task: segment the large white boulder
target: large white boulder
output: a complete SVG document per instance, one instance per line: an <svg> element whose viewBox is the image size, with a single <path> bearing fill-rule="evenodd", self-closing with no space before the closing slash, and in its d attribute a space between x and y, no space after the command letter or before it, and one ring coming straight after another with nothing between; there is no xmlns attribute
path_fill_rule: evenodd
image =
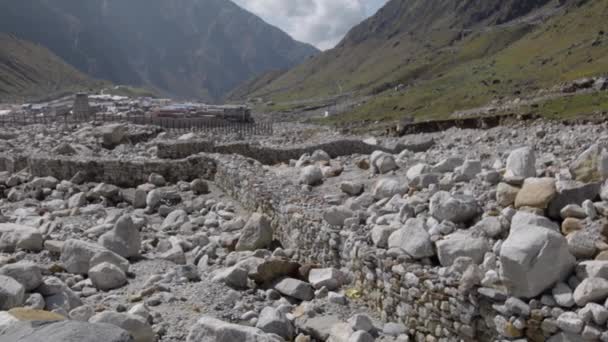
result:
<svg viewBox="0 0 608 342"><path fill-rule="evenodd" d="M322 171L320 167L316 165L310 165L301 169L299 179L299 183L301 184L313 186L321 184L323 180L323 175Z"/></svg>
<svg viewBox="0 0 608 342"><path fill-rule="evenodd" d="M431 240L430 235L425 228L425 222L421 219L408 219L403 227L397 230L390 235L388 239L388 248L400 248L413 258L420 259L433 256L435 253Z"/></svg>
<svg viewBox="0 0 608 342"><path fill-rule="evenodd" d="M42 235L38 229L28 226L10 223L0 223L0 252L12 252L16 249L22 249L36 252L42 250L43 244L43 239Z"/></svg>
<svg viewBox="0 0 608 342"><path fill-rule="evenodd" d="M467 257L472 259L477 264L481 264L486 253L490 250L490 246L488 242L485 238L471 236L470 234L458 232L447 236L442 240L437 241L436 244L438 257L441 265L446 267L451 266L458 257Z"/></svg>
<svg viewBox="0 0 608 342"><path fill-rule="evenodd" d="M156 336L151 326L140 316L123 313L105 311L95 315L89 319L89 323L105 324L109 324L125 330L131 334L134 342L156 342Z"/></svg>
<svg viewBox="0 0 608 342"><path fill-rule="evenodd" d="M10 277L6 276L0 275L0 310L8 310L12 308L21 306L25 298L25 290L24 286L14 279Z"/></svg>
<svg viewBox="0 0 608 342"><path fill-rule="evenodd" d="M502 266L501 276L511 295L516 297L531 298L538 295L569 275L575 264L575 257L569 253L566 239L559 233L544 227L529 225L512 225L509 236L504 242L501 248L500 255Z"/></svg>
<svg viewBox="0 0 608 342"><path fill-rule="evenodd" d="M529 147L522 147L511 152L507 160L505 178L528 178L536 176L535 162L536 162L535 154L533 149Z"/></svg>
<svg viewBox="0 0 608 342"><path fill-rule="evenodd" d="M138 256L141 245L141 239L139 230L135 225L130 215L122 215L117 221L112 230L102 235L98 240L99 244L119 255L126 258Z"/></svg>
<svg viewBox="0 0 608 342"><path fill-rule="evenodd" d="M211 317L203 316L193 325L189 332L186 342L233 342L237 341L242 342L283 342L283 338L269 334L264 333L261 329L229 323Z"/></svg>
<svg viewBox="0 0 608 342"><path fill-rule="evenodd" d="M90 260L96 254L107 250L107 249L99 245L92 243L74 239L70 239L64 243L61 254L60 260L63 264L65 268L69 273L85 275L87 274L90 267Z"/></svg>

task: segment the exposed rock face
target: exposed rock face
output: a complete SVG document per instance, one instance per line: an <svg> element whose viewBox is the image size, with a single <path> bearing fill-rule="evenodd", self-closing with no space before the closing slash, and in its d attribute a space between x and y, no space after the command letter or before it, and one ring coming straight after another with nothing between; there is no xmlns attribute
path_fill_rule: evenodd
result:
<svg viewBox="0 0 608 342"><path fill-rule="evenodd" d="M527 225L516 225L511 227L511 232L503 244L500 253L500 258L503 267L501 276L508 287L511 294L517 297L530 298L536 296L552 286L557 282L564 279L574 267L575 259L569 252L565 238L558 233L542 227Z"/></svg>

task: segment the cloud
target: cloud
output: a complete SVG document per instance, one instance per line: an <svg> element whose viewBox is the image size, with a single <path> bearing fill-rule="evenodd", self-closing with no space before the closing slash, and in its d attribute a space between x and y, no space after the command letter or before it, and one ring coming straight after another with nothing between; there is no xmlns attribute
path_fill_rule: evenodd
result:
<svg viewBox="0 0 608 342"><path fill-rule="evenodd" d="M310 43L321 49L328 49L333 47L341 40L348 30L372 14L388 0L232 0L242 7L259 16L267 22L284 30L297 40Z"/></svg>

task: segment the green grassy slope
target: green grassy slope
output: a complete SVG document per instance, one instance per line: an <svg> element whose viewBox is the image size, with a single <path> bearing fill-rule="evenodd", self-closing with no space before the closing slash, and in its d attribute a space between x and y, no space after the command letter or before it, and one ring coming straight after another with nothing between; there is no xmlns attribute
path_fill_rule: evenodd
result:
<svg viewBox="0 0 608 342"><path fill-rule="evenodd" d="M70 91L78 91L102 87L102 82L92 80L64 62L48 50L39 46L13 37L9 35L0 33L0 102L20 101L46 97Z"/></svg>
<svg viewBox="0 0 608 342"><path fill-rule="evenodd" d="M363 120L391 120L407 115L428 119L444 117L455 111L482 106L496 99L515 97L532 93L539 89L551 87L559 82L608 73L608 0L568 1L563 5L556 1L539 2L535 8L517 12L511 11L524 1L505 1L487 11L477 8L478 14L463 17L459 11L469 9L408 7L413 14L393 18L389 15L403 10L389 6L426 6L415 1L393 1L376 15L352 31L338 47L290 71L265 87L254 92L249 96L262 96L276 102L325 96L339 92L338 83L344 91L355 91L358 95L377 94L374 98L347 115L338 116L329 120L343 122ZM402 83L406 90L397 92L392 88ZM539 13L545 14L545 18L539 21L534 18ZM512 7L505 9L503 5L509 3ZM437 5L441 0L429 0Z"/></svg>

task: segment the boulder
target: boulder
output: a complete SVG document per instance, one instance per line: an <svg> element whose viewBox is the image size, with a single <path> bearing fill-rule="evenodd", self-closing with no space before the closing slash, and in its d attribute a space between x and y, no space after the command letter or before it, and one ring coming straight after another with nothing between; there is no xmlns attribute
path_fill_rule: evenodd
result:
<svg viewBox="0 0 608 342"><path fill-rule="evenodd" d="M246 289L248 285L248 271L236 265L231 267L220 270L215 273L212 280L216 282L220 282L224 283L229 286L236 289Z"/></svg>
<svg viewBox="0 0 608 342"><path fill-rule="evenodd" d="M370 233L372 241L376 247L381 248L388 248L388 240L391 235L399 228L395 226L374 225Z"/></svg>
<svg viewBox="0 0 608 342"><path fill-rule="evenodd" d="M314 288L319 289L325 287L330 291L336 290L345 283L345 277L343 273L339 270L334 268L324 268L322 269L311 269L308 276L308 281Z"/></svg>
<svg viewBox="0 0 608 342"><path fill-rule="evenodd" d="M456 223L464 223L469 221L479 214L480 210L478 203L474 198L467 196L453 196L449 193L445 191L439 191L432 196L430 200L430 214L439 221L450 221Z"/></svg>
<svg viewBox="0 0 608 342"><path fill-rule="evenodd" d="M37 252L43 249L43 238L41 233L38 229L28 226L10 223L0 223L0 252L13 252L17 249L20 249Z"/></svg>
<svg viewBox="0 0 608 342"><path fill-rule="evenodd" d="M500 252L500 260L502 264L501 276L509 292L513 296L523 298L533 298L568 276L575 264L575 259L568 250L566 239L559 233L546 228L530 225L512 225L509 236L502 245Z"/></svg>
<svg viewBox="0 0 608 342"><path fill-rule="evenodd" d="M156 341L156 337L152 328L142 317L134 315L115 312L106 311L97 314L90 318L89 323L107 324L112 325L128 332L133 338L133 342L152 342Z"/></svg>
<svg viewBox="0 0 608 342"><path fill-rule="evenodd" d="M0 335L0 341L13 342L135 342L127 331L107 324L94 324L76 321L26 321L13 324Z"/></svg>
<svg viewBox="0 0 608 342"><path fill-rule="evenodd" d="M535 166L536 160L534 151L529 147L522 147L511 152L507 160L505 178L528 178L536 176L536 171Z"/></svg>
<svg viewBox="0 0 608 342"><path fill-rule="evenodd" d="M269 283L279 278L291 275L296 274L300 267L299 263L286 259L276 257L272 257L267 259L261 260L248 269L248 277L259 283Z"/></svg>
<svg viewBox="0 0 608 342"><path fill-rule="evenodd" d="M103 247L96 244L74 239L70 239L64 243L61 254L60 260L63 264L65 268L69 273L85 275L89 272L91 258L96 254L107 250Z"/></svg>
<svg viewBox="0 0 608 342"><path fill-rule="evenodd" d="M287 318L285 314L281 311L277 309L270 307L265 307L261 312L259 316L255 327L267 333L275 334L283 338L288 341L292 339L295 334L295 329L291 322Z"/></svg>
<svg viewBox="0 0 608 342"><path fill-rule="evenodd" d="M0 267L0 275L11 277L17 281L24 286L25 290L29 292L35 289L42 284L43 279L42 274L40 268L36 264L29 262L17 262L19 263L10 264Z"/></svg>
<svg viewBox="0 0 608 342"><path fill-rule="evenodd" d="M141 245L141 239L139 230L135 225L130 215L123 215L116 222L112 230L100 236L98 243L114 253L126 258L138 256Z"/></svg>
<svg viewBox="0 0 608 342"><path fill-rule="evenodd" d="M87 194L83 192L75 194L68 199L68 208L72 209L73 208L78 208L83 206L87 204L88 203L86 195Z"/></svg>
<svg viewBox="0 0 608 342"><path fill-rule="evenodd" d="M416 179L422 175L431 172L431 168L428 164L420 163L409 168L406 174L406 177L411 181Z"/></svg>
<svg viewBox="0 0 608 342"><path fill-rule="evenodd" d="M126 275L122 269L117 266L107 262L103 262L94 266L89 270L88 275L92 282L94 286L98 289L103 291L107 291L121 287L127 283Z"/></svg>
<svg viewBox="0 0 608 342"><path fill-rule="evenodd" d="M439 260L442 266L447 267L453 265L456 259L463 257L471 258L475 264L480 264L483 262L485 254L489 251L491 247L488 241L484 238L471 236L470 234L458 232L447 236L442 240L436 241L437 252Z"/></svg>
<svg viewBox="0 0 608 342"><path fill-rule="evenodd" d="M421 219L408 219L403 227L392 233L388 239L388 248L399 248L405 251L406 253L414 258L419 259L434 256L435 252L429 234L425 228L425 222Z"/></svg>
<svg viewBox="0 0 608 342"><path fill-rule="evenodd" d="M593 277L584 279L576 288L573 295L574 296L574 300L578 306L584 306L588 303L593 302L604 302L608 296L608 280L603 278Z"/></svg>
<svg viewBox="0 0 608 342"><path fill-rule="evenodd" d="M511 227L516 226L521 226L530 225L543 227L554 231L559 233L560 229L558 224L552 221L546 217L523 211L517 211L511 220Z"/></svg>
<svg viewBox="0 0 608 342"><path fill-rule="evenodd" d="M553 178L527 178L524 182L523 186L520 191L519 191L515 200L515 208L528 207L532 207L542 209L546 209L551 201L556 195L556 190L555 186L556 180Z"/></svg>
<svg viewBox="0 0 608 342"><path fill-rule="evenodd" d="M0 275L0 310L8 310L12 308L21 306L25 299L25 287L20 283L16 280L11 277Z"/></svg>
<svg viewBox="0 0 608 342"><path fill-rule="evenodd" d="M276 283L273 288L280 293L287 296L304 301L308 301L314 299L314 288L309 284L305 282L292 278L284 278Z"/></svg>
<svg viewBox="0 0 608 342"><path fill-rule="evenodd" d="M499 183L496 190L496 198L497 204L503 207L507 207L514 204L518 194L520 190L520 188L510 185L506 183Z"/></svg>
<svg viewBox="0 0 608 342"><path fill-rule="evenodd" d="M345 193L350 196L357 196L364 192L364 187L363 183L357 182L345 181L347 182L342 182L340 185L340 189Z"/></svg>
<svg viewBox="0 0 608 342"><path fill-rule="evenodd" d="M93 255L93 256L90 260L89 265L89 269L90 269L102 263L106 262L114 265L118 267L126 274L129 270L130 265L128 260L113 252L108 250L104 250Z"/></svg>
<svg viewBox="0 0 608 342"><path fill-rule="evenodd" d="M207 182L201 179L194 179L190 184L190 188L191 188L195 195L199 195L208 194L209 192L209 187Z"/></svg>
<svg viewBox="0 0 608 342"><path fill-rule="evenodd" d="M272 242L274 232L271 226L270 221L266 216L258 213L253 213L242 230L241 235L236 245L236 251L245 251L249 250L252 251L268 247Z"/></svg>
<svg viewBox="0 0 608 342"><path fill-rule="evenodd" d="M383 174L387 173L394 170L398 169L394 156L390 154L380 151L374 151L370 157L371 165L373 169L374 173Z"/></svg>
<svg viewBox="0 0 608 342"><path fill-rule="evenodd" d="M559 219L560 217L560 211L566 206L571 204L582 205L583 202L587 200L593 200L598 197L600 189L600 183L592 183L586 184L576 181L557 181L556 186L557 194L551 201L548 207L547 214L550 218Z"/></svg>
<svg viewBox="0 0 608 342"><path fill-rule="evenodd" d="M373 197L378 200L386 198L391 198L397 195L401 196L407 193L409 189L406 183L398 178L389 177L387 178L382 178L377 181L376 182L373 187L372 190Z"/></svg>
<svg viewBox="0 0 608 342"><path fill-rule="evenodd" d="M35 189L33 190L50 189L55 189L59 182L56 178L49 176L47 177L37 177L28 183L28 188Z"/></svg>
<svg viewBox="0 0 608 342"><path fill-rule="evenodd" d="M299 183L301 184L313 186L321 184L323 181L323 175L322 171L320 167L316 165L309 165L301 169L299 179Z"/></svg>
<svg viewBox="0 0 608 342"><path fill-rule="evenodd" d="M456 173L464 178L463 179L469 180L473 179L482 172L482 166L481 161L477 160L466 160L461 166L456 169Z"/></svg>
<svg viewBox="0 0 608 342"><path fill-rule="evenodd" d="M594 144L578 156L570 165L570 171L576 180L587 183L590 182L599 182L605 180L607 175L605 165L606 165L607 153L606 149L601 144Z"/></svg>
<svg viewBox="0 0 608 342"><path fill-rule="evenodd" d="M280 337L268 334L257 328L238 325L221 321L212 317L203 316L192 326L187 337L186 342L268 342L284 342Z"/></svg>

